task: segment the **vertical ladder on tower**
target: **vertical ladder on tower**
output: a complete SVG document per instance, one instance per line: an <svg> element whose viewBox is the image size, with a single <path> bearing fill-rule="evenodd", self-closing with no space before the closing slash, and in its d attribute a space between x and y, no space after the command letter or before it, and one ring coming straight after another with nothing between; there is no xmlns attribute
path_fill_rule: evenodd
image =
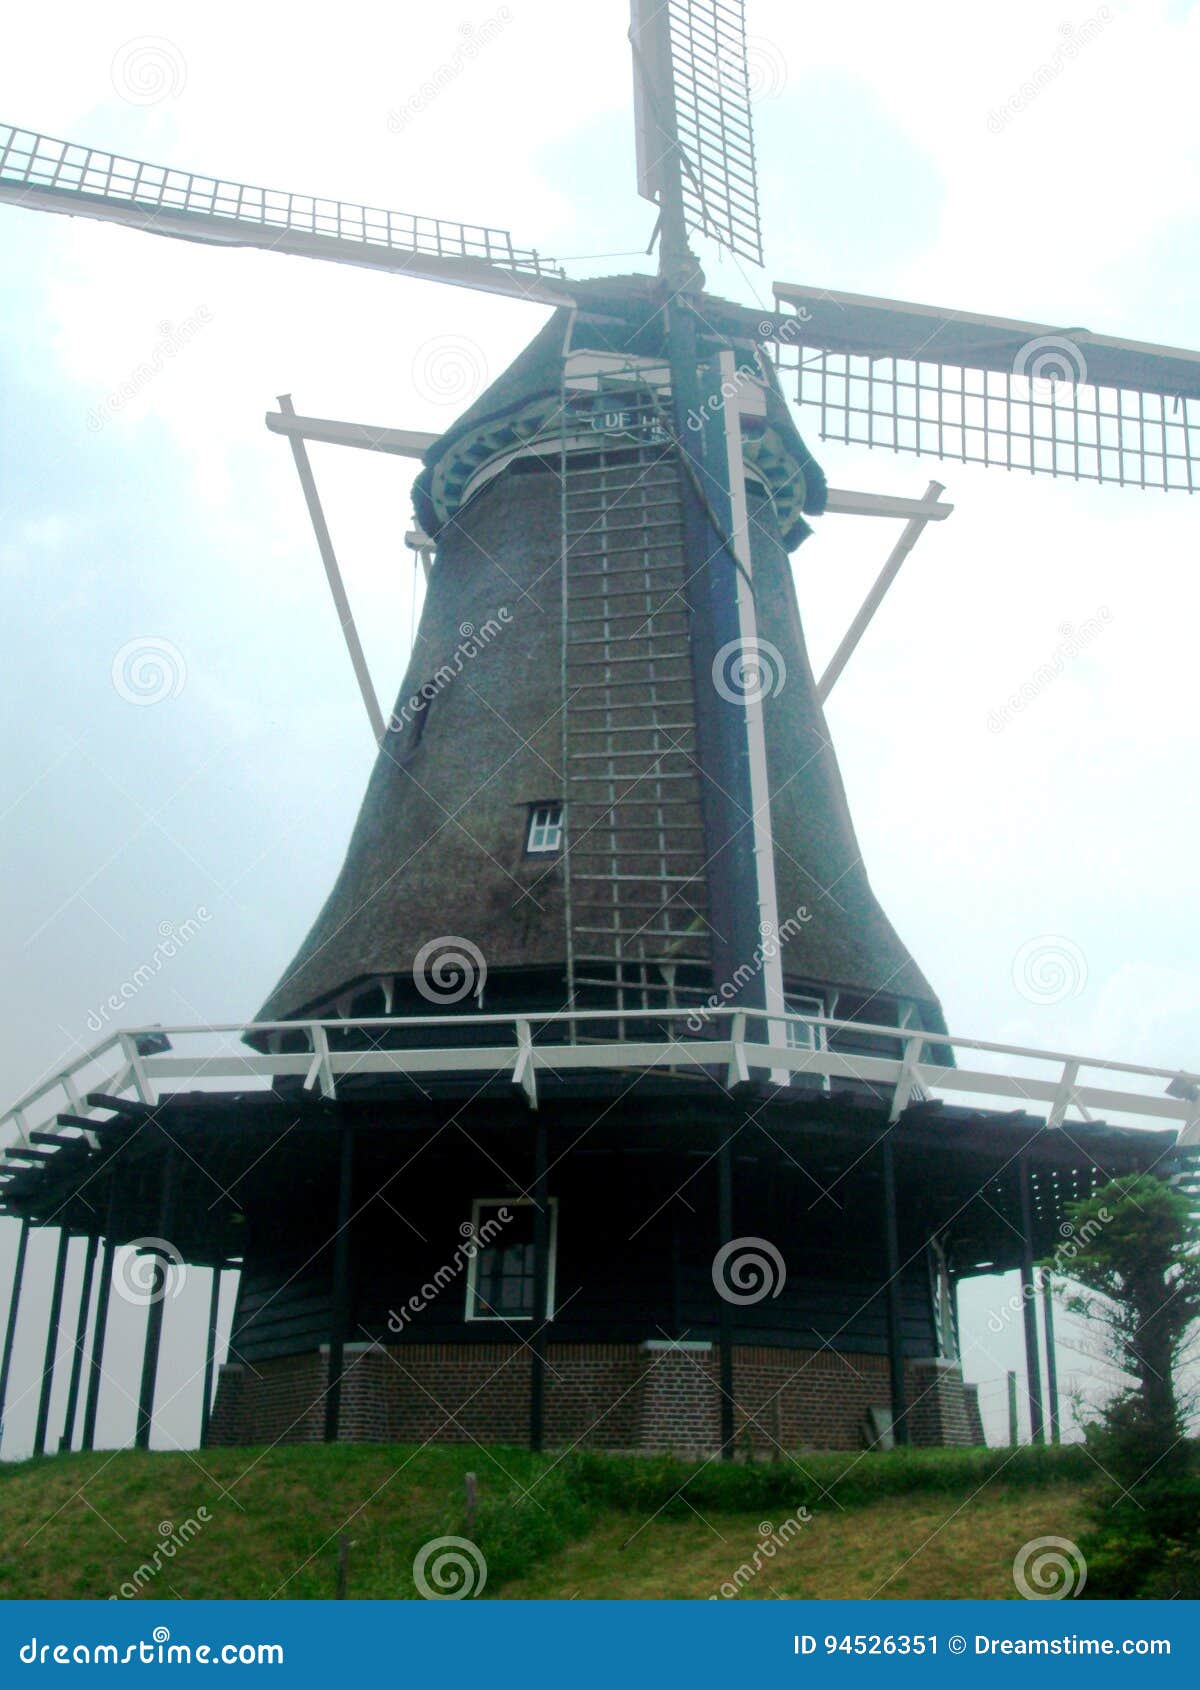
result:
<svg viewBox="0 0 1200 1690"><path fill-rule="evenodd" d="M584 399L569 399L563 410L564 776L569 989L573 1006L650 1011L698 1002L711 990L708 902L684 573L683 528L678 459L664 419L669 397L665 370L639 366L605 374ZM622 1022L622 1037L647 1030Z"/></svg>

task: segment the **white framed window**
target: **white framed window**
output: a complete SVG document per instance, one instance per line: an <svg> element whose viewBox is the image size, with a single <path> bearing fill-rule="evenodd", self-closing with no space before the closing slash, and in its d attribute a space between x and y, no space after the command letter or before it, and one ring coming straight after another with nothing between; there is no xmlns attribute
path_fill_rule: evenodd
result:
<svg viewBox="0 0 1200 1690"><path fill-rule="evenodd" d="M814 1051L826 1049L826 1028L789 1021L786 1025L786 1042L789 1048ZM789 995L785 997L785 1009L789 1015L825 1016L825 1008L823 1000L817 997Z"/></svg>
<svg viewBox="0 0 1200 1690"><path fill-rule="evenodd" d="M552 854L561 850L563 833L563 804L558 801L540 801L530 806L526 848L528 854Z"/></svg>
<svg viewBox="0 0 1200 1690"><path fill-rule="evenodd" d="M531 1320L534 1312L534 1201L529 1198L476 1199L472 1205L472 1230L478 1246L468 1265L465 1314L466 1321L510 1321ZM545 1319L554 1318L557 1243L558 1199L550 1197L549 1251Z"/></svg>

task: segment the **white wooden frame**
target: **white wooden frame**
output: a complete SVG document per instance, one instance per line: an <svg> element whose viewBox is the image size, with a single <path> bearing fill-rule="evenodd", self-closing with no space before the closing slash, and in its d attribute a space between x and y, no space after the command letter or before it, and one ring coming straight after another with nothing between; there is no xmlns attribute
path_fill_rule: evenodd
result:
<svg viewBox="0 0 1200 1690"><path fill-rule="evenodd" d="M463 1319L469 1323L503 1324L533 1320L536 1315L475 1313L478 1263L481 1249L469 1259ZM553 1320L555 1312L558 1224L558 1197L552 1196L548 1199L550 1209L549 1252L545 1320ZM472 1229L476 1233L481 1225L481 1211L501 1208L536 1207L533 1197L476 1198L472 1202Z"/></svg>

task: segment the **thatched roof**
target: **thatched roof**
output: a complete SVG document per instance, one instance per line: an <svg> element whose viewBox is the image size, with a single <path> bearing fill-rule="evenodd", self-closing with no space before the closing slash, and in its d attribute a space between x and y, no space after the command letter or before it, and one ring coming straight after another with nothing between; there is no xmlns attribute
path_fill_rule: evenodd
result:
<svg viewBox="0 0 1200 1690"><path fill-rule="evenodd" d="M483 952L489 971L564 967L565 927L561 864L524 853L528 805L561 795L560 493L554 468L527 457L509 466L460 506L453 504L455 458L497 419L523 413L539 393L558 398L563 325L557 317L431 451L415 492L421 518L437 531L438 552L414 649L390 732L377 760L338 881L299 952L260 1012L262 1020L296 1015L325 1004L356 980L409 973L422 946L444 934L462 936ZM787 550L807 530L797 512L782 535L778 503L762 494L753 503L752 550L760 635L777 645L787 665L787 683L765 706L780 916L805 908L809 918L784 948L786 975L862 994L919 1000L927 1026L941 1024L935 996L871 893L804 645ZM623 351L662 356L644 287L597 284L597 318L576 321L573 346L608 339ZM816 513L824 502L824 483L777 392L769 396L768 426L804 509ZM441 671L428 709L413 711L407 703Z"/></svg>

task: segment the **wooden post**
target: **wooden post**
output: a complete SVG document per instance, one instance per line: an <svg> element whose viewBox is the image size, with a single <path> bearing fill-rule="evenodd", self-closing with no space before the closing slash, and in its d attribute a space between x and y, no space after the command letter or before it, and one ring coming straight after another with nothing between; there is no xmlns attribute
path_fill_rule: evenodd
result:
<svg viewBox="0 0 1200 1690"><path fill-rule="evenodd" d="M1043 1267L1041 1271L1041 1287L1043 1302L1043 1320L1046 1361L1046 1374L1050 1437L1053 1444L1059 1444L1061 1439L1060 1402L1059 1398L1055 1341L1052 1280L1050 1270Z"/></svg>
<svg viewBox="0 0 1200 1690"><path fill-rule="evenodd" d="M735 1452L735 1389L733 1359L733 1306L718 1287L719 1384L720 1396L720 1452L723 1459L731 1461ZM732 1140L728 1136L719 1148L718 1156L718 1250L733 1241L733 1171Z"/></svg>
<svg viewBox="0 0 1200 1690"><path fill-rule="evenodd" d="M111 1226L102 1252L96 1314L93 1330L81 1447L86 1452L94 1448L100 1386L102 1381L104 1349L105 1345L115 1246L112 1239Z"/></svg>
<svg viewBox="0 0 1200 1690"><path fill-rule="evenodd" d="M1007 1374L1009 1445L1015 1448L1019 1444L1018 1391L1017 1373L1011 1369Z"/></svg>
<svg viewBox="0 0 1200 1690"><path fill-rule="evenodd" d="M343 1113L338 1114L338 1188L333 1270L330 1347L326 1392L324 1438L327 1443L336 1442L339 1435L340 1413L345 1346L350 1316L350 1255L354 1162L354 1142L353 1129Z"/></svg>
<svg viewBox="0 0 1200 1690"><path fill-rule="evenodd" d="M204 1447L206 1442L212 1405L212 1391L215 1368L216 1336L223 1268L218 1265L213 1267L208 1317L200 1431L200 1448Z"/></svg>
<svg viewBox="0 0 1200 1690"><path fill-rule="evenodd" d="M150 1306L148 1311L138 1405L135 1444L138 1449L149 1449L168 1279L167 1265L162 1252L157 1252L154 1266ZM178 1161L178 1153L174 1144L167 1142L162 1167L157 1237L166 1244L174 1227Z"/></svg>
<svg viewBox="0 0 1200 1690"><path fill-rule="evenodd" d="M90 1233L87 1239L83 1276L76 1320L71 1368L63 1432L58 1444L60 1451L72 1449L86 1339L87 1325L98 1245L98 1236Z"/></svg>
<svg viewBox="0 0 1200 1690"><path fill-rule="evenodd" d="M465 1476L465 1529L468 1537L473 1537L476 1523L477 1497L477 1475L473 1472L468 1472Z"/></svg>
<svg viewBox="0 0 1200 1690"><path fill-rule="evenodd" d="M1036 1291L1034 1279L1033 1228L1032 1194L1028 1158L1024 1153L1018 1158L1022 1243L1022 1255L1020 1271L1031 1440L1035 1444L1045 1443L1045 1437L1039 1354Z"/></svg>
<svg viewBox="0 0 1200 1690"><path fill-rule="evenodd" d="M43 1456L46 1452L47 1434L60 1328L64 1285L70 1238L69 1232L64 1226L60 1231L52 1291L35 1434L35 1453Z"/></svg>
<svg viewBox="0 0 1200 1690"><path fill-rule="evenodd" d="M548 1188L548 1156L547 1133L544 1119L539 1116L535 1130L533 1197L533 1236L534 1264L530 1354L529 1441L531 1451L542 1451L545 1439L545 1417L546 1331L549 1288L550 1212Z"/></svg>
<svg viewBox="0 0 1200 1690"><path fill-rule="evenodd" d="M345 1600L348 1596L349 1542L344 1531L338 1535L337 1544L337 1565L335 1595L335 1599Z"/></svg>
<svg viewBox="0 0 1200 1690"><path fill-rule="evenodd" d="M893 1438L894 1446L907 1446L910 1442L902 1319L903 1311L894 1150L891 1125L881 1143L881 1161L886 1285L886 1323Z"/></svg>
<svg viewBox="0 0 1200 1690"><path fill-rule="evenodd" d="M15 1265L4 1339L3 1354L0 1364L0 1441L2 1441L8 1389L27 1251L29 1231L29 1221L23 1218L20 1227Z"/></svg>

